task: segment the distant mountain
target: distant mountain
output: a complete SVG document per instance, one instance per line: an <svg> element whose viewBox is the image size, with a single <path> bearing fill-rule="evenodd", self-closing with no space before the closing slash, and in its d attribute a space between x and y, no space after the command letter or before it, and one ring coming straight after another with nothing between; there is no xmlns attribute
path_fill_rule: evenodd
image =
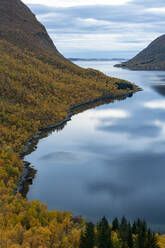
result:
<svg viewBox="0 0 165 248"><path fill-rule="evenodd" d="M110 58L112 59L104 58L69 58L69 60L74 61L123 61L126 59L120 58Z"/></svg>
<svg viewBox="0 0 165 248"><path fill-rule="evenodd" d="M120 64L114 65L117 67L127 68L133 70L165 70L165 35L162 35L155 40L146 48L138 54L133 58L132 59L127 61Z"/></svg>

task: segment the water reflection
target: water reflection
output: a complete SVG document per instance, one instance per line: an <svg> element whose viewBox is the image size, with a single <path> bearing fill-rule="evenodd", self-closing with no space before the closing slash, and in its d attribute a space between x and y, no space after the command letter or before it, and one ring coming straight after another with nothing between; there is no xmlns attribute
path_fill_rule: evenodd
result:
<svg viewBox="0 0 165 248"><path fill-rule="evenodd" d="M154 90L160 94L160 95L165 96L165 84L157 85L154 84L153 87ZM162 80L165 81L165 78Z"/></svg>
<svg viewBox="0 0 165 248"><path fill-rule="evenodd" d="M107 118L118 118L116 119L128 118L130 115L131 114L127 111L121 109L117 109L109 108L108 109L96 110L89 110L86 115L87 118L91 118L98 119L98 120L103 119L105 120Z"/></svg>
<svg viewBox="0 0 165 248"><path fill-rule="evenodd" d="M161 172L163 176L165 172L164 161L164 154L152 154L152 152L144 153L134 153L130 155L122 155L118 161L108 161L105 163L106 169L106 177L93 182L89 182L88 186L88 190L93 194L99 195L104 195L109 197L109 201L115 209L111 209L111 213L114 215L120 212L124 214L129 213L129 217L135 218L139 216L139 214L147 219L150 223L155 224L159 223L164 224L162 220L164 214L164 210L165 202L163 198L164 192L164 181L160 177ZM108 203L106 214L108 214L109 209L109 205ZM111 175L111 180L109 180L109 175ZM159 166L157 163L159 160ZM159 213L157 212L159 209Z"/></svg>
<svg viewBox="0 0 165 248"><path fill-rule="evenodd" d="M120 217L124 215L132 220L138 217L146 219L156 231L165 231L165 217L164 213L165 205L165 179L164 181L165 169L165 104L163 90L158 91L154 87L161 88L162 81L165 77L165 72L135 72L112 67L112 62L105 62L100 64L99 62L81 62L80 65L86 67L93 67L109 74L135 82L145 90L123 101L119 101L85 111L72 117L72 121L68 123L62 131L58 132L54 132L48 137L40 140L37 150L25 158L32 163L38 171L33 184L30 188L28 195L28 199L38 199L48 204L49 209L58 209L71 211L77 215L84 215L89 219L95 221L99 218L105 215L111 220L116 216Z"/></svg>
<svg viewBox="0 0 165 248"><path fill-rule="evenodd" d="M165 100L155 100L151 101L144 103L144 106L151 109L161 109L165 110Z"/></svg>
<svg viewBox="0 0 165 248"><path fill-rule="evenodd" d="M133 135L135 140L136 136L138 137L155 137L159 135L161 130L160 131L160 126L156 125L153 125L149 123L143 124L145 123L140 123L139 126L134 125L130 126L129 126L125 123L122 124L124 125L120 124L120 132L123 133L125 132L126 133L132 138ZM116 125L116 123L112 123L109 125L106 124L106 122L103 124L100 123L97 128L102 131L107 132L119 132L119 125Z"/></svg>
<svg viewBox="0 0 165 248"><path fill-rule="evenodd" d="M62 161L62 162L66 161L64 162L73 161L77 161L79 159L75 154L71 152L60 151L58 152L49 153L41 157L40 158L40 159L48 161L56 159L58 162Z"/></svg>

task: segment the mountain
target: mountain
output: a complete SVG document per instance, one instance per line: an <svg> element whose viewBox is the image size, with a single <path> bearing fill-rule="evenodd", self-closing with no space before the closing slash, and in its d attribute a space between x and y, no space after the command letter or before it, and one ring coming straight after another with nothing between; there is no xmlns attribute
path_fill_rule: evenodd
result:
<svg viewBox="0 0 165 248"><path fill-rule="evenodd" d="M149 46L142 51L133 58L130 60L126 62L124 62L120 64L114 65L117 67L127 68L133 70L165 70L165 35L162 35L149 44Z"/></svg>
<svg viewBox="0 0 165 248"><path fill-rule="evenodd" d="M54 54L58 54L58 52L48 34L45 28L42 24L38 22L35 16L25 4L24 4L19 0L0 0L0 37L1 39L5 39L9 42L22 48L31 47L32 50L37 49L35 48L42 49L43 48L48 50L52 52L54 52Z"/></svg>

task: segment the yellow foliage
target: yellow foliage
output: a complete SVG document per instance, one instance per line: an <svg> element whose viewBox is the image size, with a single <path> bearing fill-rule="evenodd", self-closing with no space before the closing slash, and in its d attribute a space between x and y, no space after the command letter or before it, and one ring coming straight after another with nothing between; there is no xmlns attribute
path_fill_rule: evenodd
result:
<svg viewBox="0 0 165 248"><path fill-rule="evenodd" d="M158 244L160 248L165 248L165 235L158 235Z"/></svg>
<svg viewBox="0 0 165 248"><path fill-rule="evenodd" d="M83 226L83 222L80 224L73 222L71 213L56 211L48 211L46 206L36 201L29 202L20 195L15 193L16 187L23 169L23 163L20 154L29 138L35 134L39 129L58 122L66 118L68 112L71 106L92 100L99 97L107 95L115 96L116 94L129 93L131 89L118 89L117 83L120 79L111 78L106 76L102 73L91 69L83 69L66 60L60 56L54 56L47 52L38 50L35 53L27 49L22 50L15 46L4 40L0 40L0 131L1 135L0 140L0 247L11 248L49 248L77 248L80 237L80 231ZM120 243L114 233L114 239L116 244ZM132 85L133 89L136 90L136 86Z"/></svg>

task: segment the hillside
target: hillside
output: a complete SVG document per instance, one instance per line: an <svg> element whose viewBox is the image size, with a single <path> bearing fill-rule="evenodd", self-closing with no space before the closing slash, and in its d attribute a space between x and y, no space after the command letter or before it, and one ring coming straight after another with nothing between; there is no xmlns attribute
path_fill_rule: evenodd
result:
<svg viewBox="0 0 165 248"><path fill-rule="evenodd" d="M0 130L1 134L0 143L0 247L15 248L21 247L32 248L44 247L61 248L77 248L79 245L81 230L84 226L83 220L77 222L73 221L71 213L55 211L48 211L46 206L36 201L31 202L26 200L19 194L15 193L21 175L23 171L23 162L20 154L29 138L34 135L39 129L58 122L66 118L68 112L71 106L85 102L104 96L113 96L135 92L138 90L135 85L125 81L114 78L108 77L102 73L91 69L82 69L63 57L57 50L43 25L39 23L31 10L19 0L0 0Z"/></svg>
<svg viewBox="0 0 165 248"><path fill-rule="evenodd" d="M122 64L114 65L117 67L128 68L132 70L165 70L165 35L162 35L155 40L146 48L129 61L121 63Z"/></svg>
<svg viewBox="0 0 165 248"><path fill-rule="evenodd" d="M0 3L1 3L0 10L0 24L1 22L0 31L0 38L12 43L12 44L20 47L26 49L27 47L33 50L40 47L37 45L41 44L41 48L44 48L50 51L54 52L54 56L59 54L52 41L48 35L46 30L44 26L40 23L37 20L28 7L25 5L19 0L1 0Z"/></svg>
<svg viewBox="0 0 165 248"><path fill-rule="evenodd" d="M0 88L0 105L1 137L1 149L5 147L13 152L20 152L23 148L28 138L33 134L35 134L38 129L60 121L65 118L69 109L73 105L89 101L104 95L113 95L132 92L137 90L136 86L127 82L118 79L107 77L103 73L90 69L85 70L75 65L71 62L63 57L57 50L47 33L43 25L39 23L28 7L23 4L20 0L0 0L0 36L0 75L1 79ZM119 87L118 82L122 82L125 87ZM10 180L3 177L6 185ZM11 180L15 181L15 179L12 174ZM2 168L6 170L5 164Z"/></svg>

